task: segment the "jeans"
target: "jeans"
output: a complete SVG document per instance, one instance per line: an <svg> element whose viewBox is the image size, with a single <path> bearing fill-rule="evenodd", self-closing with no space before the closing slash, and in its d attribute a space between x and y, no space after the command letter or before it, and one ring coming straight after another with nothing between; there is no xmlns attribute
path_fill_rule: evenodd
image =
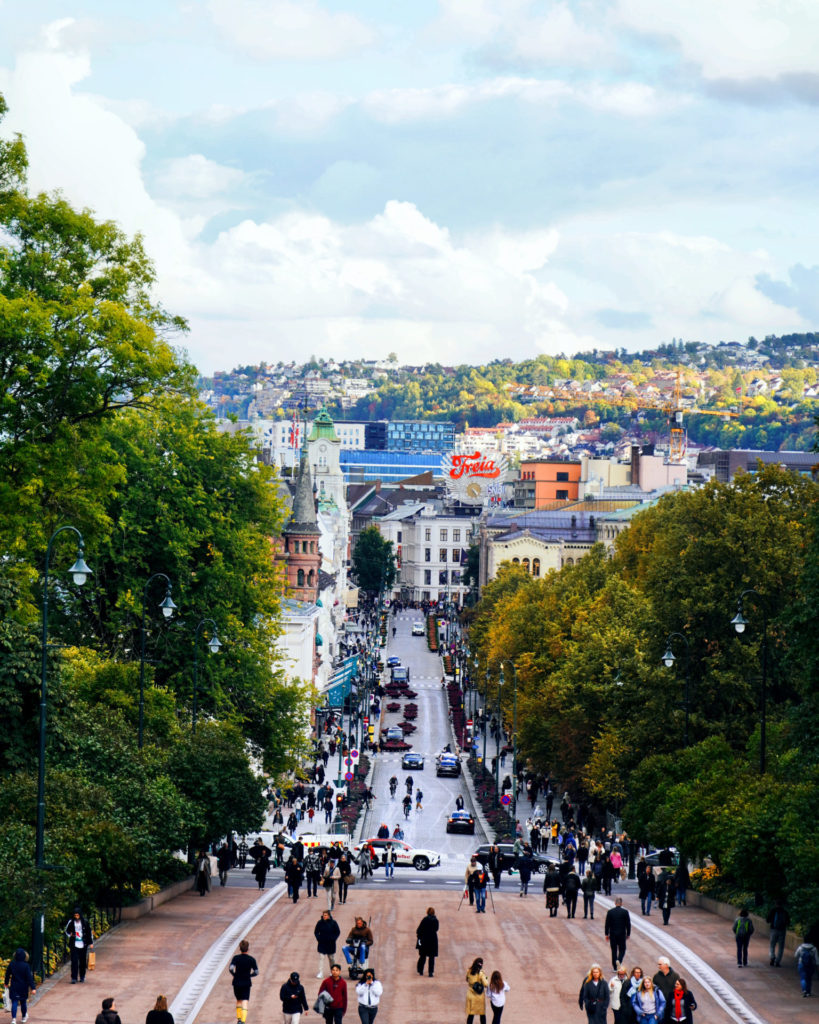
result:
<svg viewBox="0 0 819 1024"><path fill-rule="evenodd" d="M363 1024L370 1024L374 1021L378 1011L378 1006L369 1006L359 1003L358 1006L358 1012L360 1020Z"/></svg>
<svg viewBox="0 0 819 1024"><path fill-rule="evenodd" d="M385 877L393 877L394 873L394 862L388 860L385 863Z"/></svg>
<svg viewBox="0 0 819 1024"><path fill-rule="evenodd" d="M812 980L815 968L813 962L806 965L799 963L798 970L802 992L810 995L812 990ZM12 1009L12 1016L14 1016L14 1012Z"/></svg>
<svg viewBox="0 0 819 1024"><path fill-rule="evenodd" d="M641 897L641 907L643 914L650 915L651 906L653 898L651 892L645 897Z"/></svg>
<svg viewBox="0 0 819 1024"><path fill-rule="evenodd" d="M583 894L584 908L584 919L590 914L591 919L594 919L594 906L595 894Z"/></svg>
<svg viewBox="0 0 819 1024"><path fill-rule="evenodd" d="M778 965L780 964L782 959L786 934L786 930L774 930L772 929L770 933L770 944L769 949L770 959Z"/></svg>
<svg viewBox="0 0 819 1024"><path fill-rule="evenodd" d="M476 909L478 913L485 913L486 897L486 889L475 887L474 892Z"/></svg>
<svg viewBox="0 0 819 1024"><path fill-rule="evenodd" d="M311 896L315 897L318 895L317 891L321 875L318 873L309 873L306 875L307 883L307 897L310 898Z"/></svg>
<svg viewBox="0 0 819 1024"><path fill-rule="evenodd" d="M676 892L677 906L686 905L687 888L678 886Z"/></svg>
<svg viewBox="0 0 819 1024"><path fill-rule="evenodd" d="M352 964L354 954L356 951L354 946L343 946L343 953L348 964ZM366 962L368 950L366 943L362 943L358 948L358 957L359 961L362 965Z"/></svg>
<svg viewBox="0 0 819 1024"><path fill-rule="evenodd" d="M22 998L15 995L11 995L11 1017L12 1021L16 1021L18 1002L19 1002L21 1013L23 1017L27 1016L27 997Z"/></svg>

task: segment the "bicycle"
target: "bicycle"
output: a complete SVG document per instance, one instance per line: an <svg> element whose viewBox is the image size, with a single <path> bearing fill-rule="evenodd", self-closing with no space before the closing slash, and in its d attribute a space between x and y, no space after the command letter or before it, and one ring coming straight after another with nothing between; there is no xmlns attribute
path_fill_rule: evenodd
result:
<svg viewBox="0 0 819 1024"><path fill-rule="evenodd" d="M403 805L404 811L404 816L406 820L409 820L410 815L412 806L412 802L406 799Z"/></svg>

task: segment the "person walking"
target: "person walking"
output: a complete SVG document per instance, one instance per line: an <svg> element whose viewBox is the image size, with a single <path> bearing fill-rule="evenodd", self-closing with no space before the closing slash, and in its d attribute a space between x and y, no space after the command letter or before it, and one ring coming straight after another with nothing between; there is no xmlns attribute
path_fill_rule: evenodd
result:
<svg viewBox="0 0 819 1024"><path fill-rule="evenodd" d="M668 1002L679 975L671 968L669 959L663 955L658 958L658 970L651 980L654 988L662 994L664 1003ZM659 1020L663 1019L661 1014Z"/></svg>
<svg viewBox="0 0 819 1024"><path fill-rule="evenodd" d="M304 863L304 873L307 885L307 898L317 898L322 867L320 853L316 850L312 848L305 858Z"/></svg>
<svg viewBox="0 0 819 1024"><path fill-rule="evenodd" d="M657 882L657 901L662 913L664 927L669 924L670 914L672 909L675 905L675 885L673 877L666 868L663 868Z"/></svg>
<svg viewBox="0 0 819 1024"><path fill-rule="evenodd" d="M199 852L195 865L195 888L203 898L211 890L211 878L212 872L210 858L205 850Z"/></svg>
<svg viewBox="0 0 819 1024"><path fill-rule="evenodd" d="M549 911L549 917L556 917L558 913L560 897L561 882L559 872L556 866L551 865L544 877L543 890L546 895L546 907Z"/></svg>
<svg viewBox="0 0 819 1024"><path fill-rule="evenodd" d="M283 1024L299 1024L302 1012L308 1012L308 1005L304 988L300 981L300 974L294 971L280 988L279 997L282 1004Z"/></svg>
<svg viewBox="0 0 819 1024"><path fill-rule="evenodd" d="M394 876L394 872L396 857L396 851L392 843L387 843L384 854L384 859L385 877L390 878Z"/></svg>
<svg viewBox="0 0 819 1024"><path fill-rule="evenodd" d="M495 890L499 889L502 871L502 860L500 851L498 845L493 845L489 847L488 860L488 869L493 881Z"/></svg>
<svg viewBox="0 0 819 1024"><path fill-rule="evenodd" d="M174 1024L173 1014L169 1013L167 999L163 994L159 994L157 998L154 1006L146 1015L146 1019L145 1024Z"/></svg>
<svg viewBox="0 0 819 1024"><path fill-rule="evenodd" d="M667 1019L675 1024L693 1024L694 1020L693 1011L697 1009L697 1004L693 994L688 989L687 984L684 979L678 978L675 983L667 1007Z"/></svg>
<svg viewBox="0 0 819 1024"><path fill-rule="evenodd" d="M328 972L332 968L335 958L337 943L340 933L339 925L333 918L330 910L324 910L314 929L314 935L317 941L317 949L319 957L317 979L323 979L322 963L325 956L328 962Z"/></svg>
<svg viewBox="0 0 819 1024"><path fill-rule="evenodd" d="M812 996L812 981L814 973L819 962L819 953L816 946L805 939L795 951L795 958L798 971L803 998Z"/></svg>
<svg viewBox="0 0 819 1024"><path fill-rule="evenodd" d="M332 911L334 909L338 887L341 877L338 861L331 856L327 861L323 873L323 883L326 891L328 910Z"/></svg>
<svg viewBox="0 0 819 1024"><path fill-rule="evenodd" d="M599 964L591 964L590 969L581 986L578 999L580 1009L586 1011L588 1024L606 1024L606 1013L609 1003L609 985L604 981L602 969Z"/></svg>
<svg viewBox="0 0 819 1024"><path fill-rule="evenodd" d="M114 997L107 997L102 1000L101 1011L95 1018L95 1024L121 1024L121 1020L117 1011Z"/></svg>
<svg viewBox="0 0 819 1024"><path fill-rule="evenodd" d="M17 1009L19 1004L23 1024L28 1020L27 1006L29 995L36 993L36 982L30 966L26 952L20 946L16 951L14 957L9 963L6 969L4 981L5 987L9 989L9 995L11 1002L11 1018L12 1024L16 1024Z"/></svg>
<svg viewBox="0 0 819 1024"><path fill-rule="evenodd" d="M520 886L519 897L524 897L528 896L528 888L535 862L529 847L527 846L518 861L518 867Z"/></svg>
<svg viewBox="0 0 819 1024"><path fill-rule="evenodd" d="M339 874L338 881L338 897L341 904L347 903L348 888L353 876L349 857L347 853L342 851L338 861L338 870Z"/></svg>
<svg viewBox="0 0 819 1024"><path fill-rule="evenodd" d="M666 1000L661 990L655 986L653 980L646 976L641 981L637 989L631 997L631 1001L635 1016L636 1024L661 1024L665 1017Z"/></svg>
<svg viewBox="0 0 819 1024"><path fill-rule="evenodd" d="M288 893L291 897L294 904L298 903L300 890L304 874L304 867L302 862L291 855L285 867L285 877L288 887Z"/></svg>
<svg viewBox="0 0 819 1024"><path fill-rule="evenodd" d="M651 865L645 867L644 871L638 875L638 881L639 895L642 913L645 916L650 916L651 905L656 893L656 882Z"/></svg>
<svg viewBox="0 0 819 1024"><path fill-rule="evenodd" d="M489 981L483 970L483 958L476 958L466 973L467 994L466 999L466 1024L473 1024L474 1015L479 1015L480 1024L486 1024L486 991Z"/></svg>
<svg viewBox="0 0 819 1024"><path fill-rule="evenodd" d="M499 970L494 970L491 975L488 990L489 1001L492 1008L492 1020L491 1024L500 1024L506 1000L506 995L510 990L510 986L504 980Z"/></svg>
<svg viewBox="0 0 819 1024"><path fill-rule="evenodd" d="M266 877L271 865L270 857L270 853L265 847L264 850L256 859L252 873L257 881L259 890L264 890L266 882Z"/></svg>
<svg viewBox="0 0 819 1024"><path fill-rule="evenodd" d="M481 865L479 864L476 856L472 855L465 871L465 884L467 888L469 904L470 906L474 905L474 876L476 872L480 870Z"/></svg>
<svg viewBox="0 0 819 1024"><path fill-rule="evenodd" d="M473 886L476 910L476 913L486 913L486 899L488 880L488 875L483 865L479 863L478 868L472 875Z"/></svg>
<svg viewBox="0 0 819 1024"><path fill-rule="evenodd" d="M616 967L616 972L609 981L609 1004L614 1014L614 1024L628 1024L631 1018L628 994L630 983L626 968L619 962Z"/></svg>
<svg viewBox="0 0 819 1024"><path fill-rule="evenodd" d="M250 943L246 939L241 941L239 946L240 952L233 957L229 966L234 994L236 1001L236 1019L243 1024L247 1021L247 1017L252 979L259 974L257 961L248 953Z"/></svg>
<svg viewBox="0 0 819 1024"><path fill-rule="evenodd" d="M770 941L769 946L770 966L780 967L781 963L787 931L790 921L790 914L785 908L781 901L777 901L765 920L770 925Z"/></svg>
<svg viewBox="0 0 819 1024"><path fill-rule="evenodd" d="M580 888L580 880L576 872L572 868L564 875L562 887L563 896L567 912L567 917L571 918L575 918L578 895Z"/></svg>
<svg viewBox="0 0 819 1024"><path fill-rule="evenodd" d="M358 1001L358 1012L361 1024L372 1024L376 1017L379 1003L383 990L382 983L375 979L373 970L367 968L362 980L356 987L356 993Z"/></svg>
<svg viewBox="0 0 819 1024"><path fill-rule="evenodd" d="M586 869L585 875L581 882L581 887L583 898L584 919L588 917L593 920L594 918L594 903L596 894L599 889L599 882L595 877L591 869Z"/></svg>
<svg viewBox="0 0 819 1024"><path fill-rule="evenodd" d="M93 947L93 933L89 922L82 914L80 906L75 906L72 916L65 925L63 932L68 941L70 954L71 968L71 984L84 983L86 977L88 954Z"/></svg>
<svg viewBox="0 0 819 1024"><path fill-rule="evenodd" d="M341 976L341 967L337 964L332 964L330 977L323 980L319 989L319 994L326 992L331 999L324 1009L324 1016L325 1024L341 1024L347 1009L347 987L346 982Z"/></svg>
<svg viewBox="0 0 819 1024"><path fill-rule="evenodd" d="M434 977L435 960L438 955L438 937L439 923L433 907L429 907L424 918L420 922L416 930L416 947L418 951L417 972L422 977L426 961L429 960L428 971L428 977Z"/></svg>
<svg viewBox="0 0 819 1024"><path fill-rule="evenodd" d="M629 912L622 906L622 897L616 897L615 906L608 911L605 920L605 935L609 940L611 949L612 967L616 971L618 963L622 963L625 959L627 939L630 935L631 927Z"/></svg>
<svg viewBox="0 0 819 1024"><path fill-rule="evenodd" d="M690 886L690 873L685 859L682 855L680 861L674 873L674 876L677 906L686 906L687 891Z"/></svg>
<svg viewBox="0 0 819 1024"><path fill-rule="evenodd" d="M754 931L754 926L750 919L748 909L743 907L734 923L733 930L736 942L737 966L740 968L748 965L748 949L751 936Z"/></svg>
<svg viewBox="0 0 819 1024"><path fill-rule="evenodd" d="M232 855L227 843L223 843L220 848L217 855L217 863L220 885L222 887L226 886L229 870L232 865Z"/></svg>

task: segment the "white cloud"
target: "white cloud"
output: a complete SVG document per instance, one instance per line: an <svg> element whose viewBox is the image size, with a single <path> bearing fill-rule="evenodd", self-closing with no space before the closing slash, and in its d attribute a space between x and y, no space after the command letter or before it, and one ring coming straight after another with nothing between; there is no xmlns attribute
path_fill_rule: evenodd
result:
<svg viewBox="0 0 819 1024"><path fill-rule="evenodd" d="M227 39L254 58L262 60L317 60L340 57L361 51L375 42L375 32L355 16L346 12L336 13L327 10L314 0L209 0L208 7L215 26Z"/></svg>
<svg viewBox="0 0 819 1024"><path fill-rule="evenodd" d="M156 181L163 196L173 199L207 199L237 188L245 182L246 176L243 171L217 163L200 154L191 154L185 157L173 159L166 162Z"/></svg>
<svg viewBox="0 0 819 1024"><path fill-rule="evenodd" d="M675 42L686 59L700 66L705 77L711 79L735 79L772 78L792 74L819 74L819 13L815 0L691 0L684 3L659 3L655 0L618 0L617 13L622 23L644 34L669 37Z"/></svg>

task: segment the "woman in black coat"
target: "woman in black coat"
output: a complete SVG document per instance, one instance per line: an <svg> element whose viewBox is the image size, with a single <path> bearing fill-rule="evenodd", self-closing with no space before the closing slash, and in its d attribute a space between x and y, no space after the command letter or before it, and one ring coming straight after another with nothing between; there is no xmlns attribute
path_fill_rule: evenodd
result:
<svg viewBox="0 0 819 1024"><path fill-rule="evenodd" d="M609 1004L609 990L608 983L604 981L601 966L593 963L581 987L579 995L579 1006L586 1011L589 1024L606 1024L607 1009Z"/></svg>
<svg viewBox="0 0 819 1024"><path fill-rule="evenodd" d="M428 975L433 978L435 961L438 954L438 934L439 923L433 907L429 907L425 916L421 921L416 929L418 954L417 973L422 976L427 957L429 961Z"/></svg>

